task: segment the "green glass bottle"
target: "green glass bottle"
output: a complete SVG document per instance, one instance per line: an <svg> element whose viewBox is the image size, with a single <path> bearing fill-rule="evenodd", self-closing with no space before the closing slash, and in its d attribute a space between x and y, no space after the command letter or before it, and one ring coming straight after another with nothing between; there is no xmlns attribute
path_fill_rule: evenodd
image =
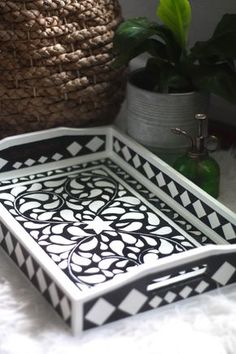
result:
<svg viewBox="0 0 236 354"><path fill-rule="evenodd" d="M212 196L216 198L219 196L220 172L220 168L217 162L211 157L210 157L206 146L206 142L209 138L207 133L207 118L205 114L198 114L194 117L198 120L198 133L197 137L193 138L189 136L186 132L178 128L172 129L173 132L180 135L181 134L186 136L190 138L192 143L191 149L183 156L178 158L173 165L175 169L200 187ZM215 139L215 137L209 137Z"/></svg>

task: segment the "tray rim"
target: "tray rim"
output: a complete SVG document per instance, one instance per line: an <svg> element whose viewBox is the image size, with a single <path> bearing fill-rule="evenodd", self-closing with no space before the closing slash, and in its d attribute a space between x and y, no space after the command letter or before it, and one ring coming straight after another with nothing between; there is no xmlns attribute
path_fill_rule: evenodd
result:
<svg viewBox="0 0 236 354"><path fill-rule="evenodd" d="M101 153L94 153L90 160L95 160L98 156L104 158L113 158L113 150L112 145L114 136L118 136L122 140L140 152L145 158L148 161L158 165L165 172L171 176L185 187L189 187L199 196L210 202L214 207L222 213L227 214L227 218L235 219L236 214L228 208L218 201L211 197L194 184L181 175L163 161L136 142L118 129L113 126L97 127L95 128L66 128L62 127L14 136L2 139L0 142L0 150L19 145L22 141L25 143L35 141L42 141L42 134L44 139L62 136L65 134L72 135L94 134L101 133L107 136L105 151ZM176 262L175 257L170 260L171 256L163 258L165 261L160 260L155 264L150 266L142 265L138 267L137 271L123 274L121 279L115 279L107 280L104 284L100 284L93 288L82 291L77 288L75 284L66 277L76 290L68 291L68 285L65 286L64 282L60 280L60 282L53 272L52 275L70 299L79 303L89 296L93 297L103 291L110 290L111 286L117 287L121 284L127 283L128 281L148 272L156 271L159 263L161 268L165 265L170 266ZM16 233L10 222L7 226L19 241L32 253L32 249L29 249L28 242L34 242L33 240L24 242ZM232 251L236 250L235 245L223 246L215 245L213 251L219 252L226 249ZM23 175L30 174L31 171L38 167L40 172L42 165L19 169ZM42 268L46 269L50 273L50 267L46 268L44 263L38 255L38 249L32 254L37 260ZM181 259L191 257L192 251L187 251L178 255L177 261L181 263ZM70 159L65 159L64 162L67 166L71 165L71 161L81 163L81 157L75 157ZM192 255L198 257L206 253L205 249L206 245L204 248L197 248ZM0 218L2 223L6 225L5 220L1 214ZM4 210L9 214L1 204L0 211ZM40 251L44 252L40 247L34 243ZM50 260L57 269L58 267L50 258ZM4 172L0 174L0 179L4 175ZM57 163L49 162L50 166ZM17 171L5 172L11 174ZM88 161L88 156L85 160ZM27 233L22 226L22 229ZM65 274L60 270L61 273Z"/></svg>
<svg viewBox="0 0 236 354"><path fill-rule="evenodd" d="M44 140L57 137L63 137L66 133L70 136L83 135L84 132L87 135L93 135L97 133L106 134L109 129L111 129L112 125L106 125L102 127L80 128L72 128L60 126L60 127L53 128L26 133L10 136L0 139L0 151L9 147L20 145L24 145L19 143L22 141L25 144L31 142L42 141L42 137L43 135L45 138Z"/></svg>
<svg viewBox="0 0 236 354"><path fill-rule="evenodd" d="M219 201L211 196L166 163L154 154L114 125L106 125L102 127L82 128L76 128L60 127L43 130L6 137L0 140L0 151L13 146L22 145L21 142L26 143L42 141L42 135L44 140L56 137L61 137L66 134L70 136L82 135L86 132L86 135L93 135L97 133L106 135L107 139L105 149L108 158L113 156L112 141L113 137L117 137L137 150L144 156L146 160L158 165L162 170L170 175L174 179L185 187L189 187L193 190L197 197L201 197L205 201L210 201L218 210L222 211L236 223L236 213ZM31 171L32 167L27 167L16 171ZM75 161L79 157L75 157L70 159ZM0 179L4 172L0 172Z"/></svg>
<svg viewBox="0 0 236 354"><path fill-rule="evenodd" d="M185 187L189 187L193 190L197 197L202 197L203 201L210 201L210 203L214 205L217 209L221 211L229 217L232 218L233 222L236 223L236 213L226 206L224 204L207 193L191 181L177 171L169 165L139 143L120 130L113 126L110 127L113 133L113 136L117 136L126 143L128 139L129 145L135 149L140 151L145 158L147 160L154 163L161 167L162 170L170 175L179 183Z"/></svg>
<svg viewBox="0 0 236 354"><path fill-rule="evenodd" d="M209 257L236 252L236 245L205 245L207 246L195 248L191 250L186 251L182 253L175 254L158 260L156 265L143 264L127 273L123 274L121 278L108 280L107 282L99 284L95 287L93 292L90 288L83 291L80 300L84 300L88 301L107 292L107 290L111 291L119 288L126 285L131 282L139 279L156 272L167 271L172 268L175 267L187 265L188 263L201 260Z"/></svg>

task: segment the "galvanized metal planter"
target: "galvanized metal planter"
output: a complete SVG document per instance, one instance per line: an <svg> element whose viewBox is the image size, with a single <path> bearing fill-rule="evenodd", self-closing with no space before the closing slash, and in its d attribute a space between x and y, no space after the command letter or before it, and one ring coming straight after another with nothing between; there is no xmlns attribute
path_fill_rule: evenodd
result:
<svg viewBox="0 0 236 354"><path fill-rule="evenodd" d="M189 141L184 137L176 136L171 133L171 128L179 127L187 131L193 136L196 132L196 124L194 117L196 113L207 113L209 102L209 94L194 92L175 94L163 94L150 91L137 87L133 82L133 77L143 71L141 69L133 71L130 77L127 86L127 93L128 115L127 130L129 135L166 161L171 162L177 156L186 150L189 145Z"/></svg>

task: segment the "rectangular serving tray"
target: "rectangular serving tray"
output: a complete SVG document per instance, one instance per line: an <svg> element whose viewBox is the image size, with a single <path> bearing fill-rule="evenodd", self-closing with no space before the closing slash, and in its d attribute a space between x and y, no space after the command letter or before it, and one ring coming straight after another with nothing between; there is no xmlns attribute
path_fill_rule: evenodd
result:
<svg viewBox="0 0 236 354"><path fill-rule="evenodd" d="M7 138L0 141L0 244L4 250L71 328L74 334L95 327L217 288L236 282L236 218L235 214L178 173L153 154L113 127L78 129L60 128Z"/></svg>

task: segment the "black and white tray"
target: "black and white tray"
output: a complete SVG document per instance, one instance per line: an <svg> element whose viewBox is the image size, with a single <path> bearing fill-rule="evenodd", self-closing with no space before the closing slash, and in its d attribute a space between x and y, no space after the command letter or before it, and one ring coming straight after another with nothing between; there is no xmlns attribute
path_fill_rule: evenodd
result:
<svg viewBox="0 0 236 354"><path fill-rule="evenodd" d="M61 128L8 138L0 141L0 244L21 270L38 289L75 333L98 326L220 287L236 282L236 215L208 195L141 146L111 127L87 129L73 129Z"/></svg>

